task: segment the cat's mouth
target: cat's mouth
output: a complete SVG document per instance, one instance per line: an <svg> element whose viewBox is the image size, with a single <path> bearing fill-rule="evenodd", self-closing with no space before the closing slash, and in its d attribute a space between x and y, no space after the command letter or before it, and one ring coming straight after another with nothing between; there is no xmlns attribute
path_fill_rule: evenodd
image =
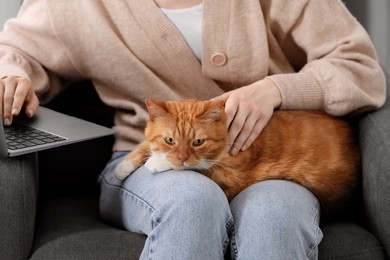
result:
<svg viewBox="0 0 390 260"><path fill-rule="evenodd" d="M174 164L174 169L177 170L190 170L194 169L194 165L184 162L185 163L180 163Z"/></svg>
<svg viewBox="0 0 390 260"><path fill-rule="evenodd" d="M184 162L175 165L175 170L192 170L197 171L206 170L212 167L213 165L213 164L203 161L202 161L195 163Z"/></svg>

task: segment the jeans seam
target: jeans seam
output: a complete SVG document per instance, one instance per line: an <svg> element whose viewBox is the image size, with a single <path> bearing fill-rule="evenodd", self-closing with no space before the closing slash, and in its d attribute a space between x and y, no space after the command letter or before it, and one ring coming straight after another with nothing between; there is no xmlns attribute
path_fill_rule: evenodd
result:
<svg viewBox="0 0 390 260"><path fill-rule="evenodd" d="M234 221L232 217L231 216L225 226L225 228L227 231L227 235L223 244L223 250L226 254L226 249L227 249L230 242L230 237L231 239L232 232L234 225Z"/></svg>
<svg viewBox="0 0 390 260"><path fill-rule="evenodd" d="M237 259L238 257L238 248L237 243L235 239L235 230L234 221L233 217L231 217L226 226L226 227L229 232L229 234L231 246L230 251L231 249L230 255L233 251L233 260Z"/></svg>
<svg viewBox="0 0 390 260"><path fill-rule="evenodd" d="M317 202L316 211L316 215L314 219L313 225L315 225L315 242L310 251L308 255L309 260L310 259L314 253L319 244L318 234L319 234L320 229L317 223L318 223L318 221L320 214L319 204Z"/></svg>
<svg viewBox="0 0 390 260"><path fill-rule="evenodd" d="M152 258L154 251L154 247L155 241L157 238L156 234L151 234L149 238L149 246L147 255L147 259L152 259L153 257ZM153 233L153 230L157 227L160 222L160 221L159 217L156 216L156 212L154 209L152 217L152 229L151 233Z"/></svg>
<svg viewBox="0 0 390 260"><path fill-rule="evenodd" d="M124 192L128 193L128 195L130 195L134 197L134 199L136 199L147 206L151 211L155 212L155 208L153 207L147 202L143 199L138 196L131 191L127 189L122 186L113 184L107 181L107 180L104 176L100 179L103 180L105 184L109 186L118 188Z"/></svg>
<svg viewBox="0 0 390 260"><path fill-rule="evenodd" d="M127 194L125 195L133 198L132 199L137 201L141 204L147 208L147 210L151 211L153 216L152 217L152 229L154 229L159 222L158 217L155 216L156 210L153 206L152 206L146 201L128 189L120 185L113 184L108 181L103 174L99 176L99 181L112 188L118 188L120 192L121 191ZM149 237L149 243L147 251L147 259L152 259L151 255L153 252L153 247L152 242L154 245L154 239L155 241L156 237L153 238L154 235Z"/></svg>

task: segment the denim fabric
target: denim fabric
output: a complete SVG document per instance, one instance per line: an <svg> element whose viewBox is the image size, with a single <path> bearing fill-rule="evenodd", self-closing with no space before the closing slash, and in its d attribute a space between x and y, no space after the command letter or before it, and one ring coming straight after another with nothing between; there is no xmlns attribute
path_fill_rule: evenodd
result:
<svg viewBox="0 0 390 260"><path fill-rule="evenodd" d="M190 171L170 171L159 173L150 173L142 166L123 182L116 179L113 171L126 153L116 152L100 177L101 184L100 211L102 218L113 225L118 226L130 231L148 235L140 259L224 259L227 248L231 248L232 259L317 259L317 247L323 236L319 227L319 204L314 195L300 185L286 181L277 180L267 181L251 186L236 197L230 204L221 189L210 179L198 173Z"/></svg>
<svg viewBox="0 0 390 260"><path fill-rule="evenodd" d="M280 180L270 180L261 182L251 186L236 196L231 203L231 210L233 214L235 226L235 235L232 239L236 249L237 259L318 259L318 246L322 238L322 233L319 227L319 203L316 197L312 193L302 186L292 182Z"/></svg>

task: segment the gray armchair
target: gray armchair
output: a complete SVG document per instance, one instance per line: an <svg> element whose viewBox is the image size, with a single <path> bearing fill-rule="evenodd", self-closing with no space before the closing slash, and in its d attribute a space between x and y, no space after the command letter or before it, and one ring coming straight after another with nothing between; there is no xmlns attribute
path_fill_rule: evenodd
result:
<svg viewBox="0 0 390 260"><path fill-rule="evenodd" d="M138 259L145 240L145 236L128 232L106 224L100 219L98 209L99 187L96 182L98 175L110 157L113 137L106 137L16 158L0 158L0 259L5 260L33 259L48 260L56 259L73 260ZM341 211L331 215L323 215L321 221L324 238L319 247L319 259L388 259L390 254L390 97L380 110L363 115L358 122L360 147L362 154L362 184L350 205ZM112 126L113 111L101 103L89 82L81 82L71 87L58 98L47 106L107 126ZM345 1L363 23L367 19L365 12L361 12L361 7L367 5L369 1L352 1ZM386 86L389 97L390 91L390 83Z"/></svg>
<svg viewBox="0 0 390 260"><path fill-rule="evenodd" d="M82 260L93 259L138 259L145 240L145 236L125 231L108 225L99 219L98 200L99 188L96 182L97 176L110 156L113 137L102 138L17 158L0 158L0 259L78 259ZM362 155L362 164L363 174L361 191L357 193L350 207L336 214L324 215L322 219L322 226L324 237L319 249L320 259L386 259L390 252L390 99L380 110L363 115L359 120L359 138ZM112 111L101 103L89 82L83 82L71 87L48 106L107 126L112 125Z"/></svg>

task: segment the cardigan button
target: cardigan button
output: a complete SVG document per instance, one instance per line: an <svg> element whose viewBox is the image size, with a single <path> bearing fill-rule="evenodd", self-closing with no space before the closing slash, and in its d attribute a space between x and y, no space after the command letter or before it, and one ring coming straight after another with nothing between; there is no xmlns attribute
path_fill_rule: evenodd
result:
<svg viewBox="0 0 390 260"><path fill-rule="evenodd" d="M226 55L222 53L216 53L212 55L211 60L212 63L217 66L222 66L226 64L228 59Z"/></svg>

